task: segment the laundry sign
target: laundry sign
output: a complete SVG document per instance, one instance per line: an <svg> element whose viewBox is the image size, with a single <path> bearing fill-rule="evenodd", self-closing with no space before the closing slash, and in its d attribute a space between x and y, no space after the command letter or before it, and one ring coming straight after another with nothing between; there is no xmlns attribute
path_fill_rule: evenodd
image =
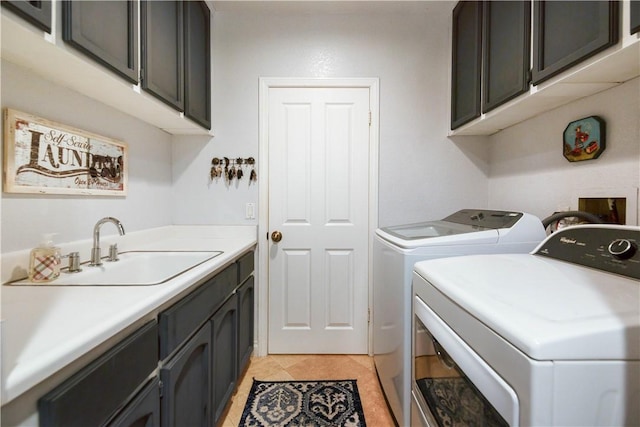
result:
<svg viewBox="0 0 640 427"><path fill-rule="evenodd" d="M4 191L14 193L68 194L123 196L127 193L127 147L126 143L40 118L30 114L6 108L5 112Z"/></svg>

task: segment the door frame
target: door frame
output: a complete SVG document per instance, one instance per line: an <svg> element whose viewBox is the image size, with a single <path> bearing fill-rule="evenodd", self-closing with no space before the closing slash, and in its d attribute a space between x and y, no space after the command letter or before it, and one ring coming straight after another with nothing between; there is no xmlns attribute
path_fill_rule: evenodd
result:
<svg viewBox="0 0 640 427"><path fill-rule="evenodd" d="M369 312L368 341L368 353L372 356L372 328L370 311L372 306L372 274L373 236L378 223L378 181L379 149L379 78L274 78L260 77L259 82L259 144L258 167L260 174L259 196L258 203L259 208L258 235L257 301L255 356L267 356L268 336L269 273L268 269L269 241L267 237L269 222L269 151L268 134L269 88L369 88L370 97L369 158L368 254L368 300Z"/></svg>

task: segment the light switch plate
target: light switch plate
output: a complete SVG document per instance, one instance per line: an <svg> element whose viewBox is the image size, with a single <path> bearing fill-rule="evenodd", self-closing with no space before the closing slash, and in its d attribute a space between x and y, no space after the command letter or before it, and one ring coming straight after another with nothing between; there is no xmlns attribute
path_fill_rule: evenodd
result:
<svg viewBox="0 0 640 427"><path fill-rule="evenodd" d="M246 203L245 212L245 219L255 219L255 203Z"/></svg>

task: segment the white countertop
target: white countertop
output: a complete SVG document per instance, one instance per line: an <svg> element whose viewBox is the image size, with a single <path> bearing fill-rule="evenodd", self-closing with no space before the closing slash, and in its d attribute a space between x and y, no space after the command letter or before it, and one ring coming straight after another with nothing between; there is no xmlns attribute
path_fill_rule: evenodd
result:
<svg viewBox="0 0 640 427"><path fill-rule="evenodd" d="M54 281L50 285L28 286L2 285L0 336L2 340L2 381L1 386L2 404L8 403L29 389L133 324L147 318L155 317L157 309L202 279L227 265L240 255L254 247L256 241L256 226L170 226L126 235L117 240L120 251L141 250L180 250L223 251L221 255L195 267L162 284L147 286L56 286ZM102 247L108 247L108 240L115 240L105 238ZM25 254L20 254L17 258L23 259ZM3 259L3 269L8 268ZM11 259L11 255L6 256L2 258Z"/></svg>

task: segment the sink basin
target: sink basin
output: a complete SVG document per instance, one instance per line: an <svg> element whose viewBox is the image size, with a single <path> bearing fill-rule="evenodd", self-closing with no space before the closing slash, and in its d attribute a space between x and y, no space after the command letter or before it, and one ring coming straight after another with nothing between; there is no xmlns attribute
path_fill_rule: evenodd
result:
<svg viewBox="0 0 640 427"><path fill-rule="evenodd" d="M219 251L132 251L119 253L119 262L108 262L104 260L102 266L90 266L86 263L81 266L82 272L68 273L65 267L62 271L59 278L50 283L34 283L26 280L10 283L14 285L78 286L144 286L161 284L223 253Z"/></svg>

